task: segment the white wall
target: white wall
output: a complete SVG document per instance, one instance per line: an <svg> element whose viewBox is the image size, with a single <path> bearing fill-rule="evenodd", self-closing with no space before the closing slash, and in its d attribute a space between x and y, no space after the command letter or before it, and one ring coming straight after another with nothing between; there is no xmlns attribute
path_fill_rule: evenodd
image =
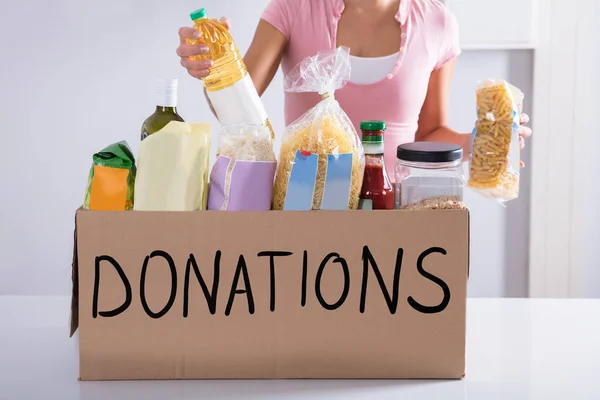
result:
<svg viewBox="0 0 600 400"><path fill-rule="evenodd" d="M0 54L4 54L1 68L4 84L0 104L4 150L0 160L0 178L4 195L0 201L0 294L68 294L70 289L73 225L74 211L82 202L92 154L109 143L126 139L137 153L141 121L154 109L153 80L156 76L180 77L179 111L186 120L215 122L204 102L200 82L188 77L180 66L175 51L178 42L177 27L190 23L188 13L204 5L212 16L229 15L233 24L233 34L240 48L247 48L261 12L268 0L207 1L112 0L101 2L86 0L14 0L4 4L0 19ZM470 284L470 296L526 296L528 172L524 170L522 199L508 204L506 209L473 193L466 194L472 213L472 262ZM452 87L451 122L456 129L469 133L474 120L474 86L477 79L492 77L507 78L526 92L531 92L532 54L525 52L465 52L461 57ZM263 98L276 131L282 132L283 124L281 75L279 73Z"/></svg>
<svg viewBox="0 0 600 400"><path fill-rule="evenodd" d="M598 151L600 147L600 135L596 126L590 117L588 121L589 141L585 155L588 159L589 170L581 173L578 179L587 179L586 205L585 248L585 293L585 297L600 298L600 254L598 250L600 243L600 213L598 207L600 196L600 164L598 160ZM592 70L596 71L600 70L600 45L596 45L594 48L590 49L594 54ZM600 74L595 72L592 77L592 91L595 96L600 92ZM600 25L595 24L595 43L600 44ZM594 21L600 17L600 5L596 3ZM596 110L600 108L600 99L595 97L595 102L591 107Z"/></svg>
<svg viewBox="0 0 600 400"><path fill-rule="evenodd" d="M507 203L505 207L496 202L485 199L471 190L466 190L466 202L471 211L471 273L469 285L469 295L473 297L527 297L528 261L529 184L530 180L529 170L525 168L521 172L520 198ZM450 125L461 132L470 132L476 117L474 99L477 80L489 78L506 79L518 87L526 94L532 93L533 52L526 50L516 51L465 51L459 58L451 90ZM526 97L524 106L525 112L530 113L532 101ZM521 156L527 165L530 150L526 148Z"/></svg>

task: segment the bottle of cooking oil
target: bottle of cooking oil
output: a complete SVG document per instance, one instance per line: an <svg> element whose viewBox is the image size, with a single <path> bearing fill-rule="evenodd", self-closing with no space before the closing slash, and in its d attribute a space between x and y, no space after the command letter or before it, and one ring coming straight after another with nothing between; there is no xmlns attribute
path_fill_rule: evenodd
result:
<svg viewBox="0 0 600 400"><path fill-rule="evenodd" d="M245 124L265 125L270 131L273 139L274 133L261 100L248 73L242 56L227 28L220 21L207 17L206 9L202 8L191 13L190 16L194 23L195 29L202 33L201 39L187 41L192 44L202 43L209 47L209 53L191 58L197 60L214 60L208 76L202 79L204 83L208 96L218 118L222 125Z"/></svg>

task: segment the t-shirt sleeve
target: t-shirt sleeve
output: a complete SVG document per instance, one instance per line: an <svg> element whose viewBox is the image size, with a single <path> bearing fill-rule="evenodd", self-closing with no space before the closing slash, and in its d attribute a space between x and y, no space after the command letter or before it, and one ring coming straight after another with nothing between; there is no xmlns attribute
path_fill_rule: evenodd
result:
<svg viewBox="0 0 600 400"><path fill-rule="evenodd" d="M437 65L436 63L435 69L439 69L447 63L457 57L461 53L459 37L459 28L457 20L453 13L449 11L446 7L442 6L444 16L443 20L444 22L444 26L439 55Z"/></svg>
<svg viewBox="0 0 600 400"><path fill-rule="evenodd" d="M289 4L295 0L271 0L262 14L261 18L270 24L282 33L287 40L290 40L292 15L291 4Z"/></svg>

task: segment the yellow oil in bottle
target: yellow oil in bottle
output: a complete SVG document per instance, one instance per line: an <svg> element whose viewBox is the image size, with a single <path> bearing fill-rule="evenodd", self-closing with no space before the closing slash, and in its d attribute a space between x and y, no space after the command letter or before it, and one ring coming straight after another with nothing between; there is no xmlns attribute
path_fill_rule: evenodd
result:
<svg viewBox="0 0 600 400"><path fill-rule="evenodd" d="M247 74L247 70L240 52L226 26L216 19L208 18L205 9L201 9L193 12L190 16L194 23L194 28L203 34L199 40L187 40L192 44L202 43L209 48L209 53L192 57L191 58L195 60L213 60L214 64L210 69L210 73L208 77L203 78L207 91L215 91L227 88L244 78Z"/></svg>
<svg viewBox="0 0 600 400"><path fill-rule="evenodd" d="M190 16L194 24L194 28L203 34L196 40L188 39L189 44L204 44L209 48L209 52L205 54L189 57L194 60L213 60L213 65L209 71L209 75L202 79L209 97L222 124L249 123L264 125L271 131L271 135L274 140L274 131L267 117L264 108L248 74L243 58L230 33L223 23L207 16L206 10L202 8L191 13ZM229 91L226 91L236 85L238 87Z"/></svg>

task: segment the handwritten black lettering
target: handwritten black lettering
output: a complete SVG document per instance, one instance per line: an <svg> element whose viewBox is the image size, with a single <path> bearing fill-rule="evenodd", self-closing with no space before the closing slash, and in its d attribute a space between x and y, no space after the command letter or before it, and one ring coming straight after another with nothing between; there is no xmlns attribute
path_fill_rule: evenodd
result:
<svg viewBox="0 0 600 400"><path fill-rule="evenodd" d="M185 274L184 287L183 317L187 319L189 308L189 288L191 269L193 268L196 277L201 287L207 303L209 310L212 315L216 314L217 297L220 272L220 266L221 252L219 249L215 254L213 280L211 292L209 292L207 285L200 271L197 263L193 254L190 254L187 262Z"/></svg>
<svg viewBox="0 0 600 400"><path fill-rule="evenodd" d="M398 304L400 275L402 266L403 254L403 249L399 248L397 251L392 287L392 295L391 297L375 260L368 246L364 246L362 255L363 265L363 271L360 304L360 313L364 313L366 306L366 297L368 284L369 266L371 266L382 292L389 310L392 315L396 313Z"/></svg>
<svg viewBox="0 0 600 400"><path fill-rule="evenodd" d="M341 257L338 253L331 253L325 257L321 263L317 272L315 287L315 292L318 300L322 307L328 310L335 310L341 306L345 301L348 295L350 286L350 277L348 265L345 259ZM332 263L339 263L344 274L344 287L341 295L339 299L336 303L332 304L327 303L323 297L321 291L321 281L324 270L330 259L335 258Z"/></svg>
<svg viewBox="0 0 600 400"><path fill-rule="evenodd" d="M98 314L103 317L114 317L125 311L130 305L132 301L132 290L131 285L121 266L119 264L113 257L106 255L95 257L95 276L93 294L92 316L96 319ZM98 307L100 279L100 266L102 261L108 262L114 267L122 281L125 289L125 299L122 305L110 311L102 311L98 312Z"/></svg>
<svg viewBox="0 0 600 400"><path fill-rule="evenodd" d="M308 261L308 257L307 250L303 250L303 258L302 277L301 286L302 284L301 291L301 307L305 307L306 303L307 289L307 277Z"/></svg>
<svg viewBox="0 0 600 400"><path fill-rule="evenodd" d="M254 314L255 309L253 296L246 264L244 257L240 255L235 273L233 280L229 298L226 306L225 315L228 316L230 315L233 304L234 299L236 294L246 294L247 299L248 303L248 309L250 314ZM243 274L244 284L244 289L237 289L238 283L240 278L240 274Z"/></svg>
<svg viewBox="0 0 600 400"><path fill-rule="evenodd" d="M293 252L271 251L264 251L258 253L257 257L270 257L270 311L275 312L275 257L283 257L293 255Z"/></svg>
<svg viewBox="0 0 600 400"><path fill-rule="evenodd" d="M418 256L417 265L417 270L422 276L435 283L442 288L443 294L443 298L440 304L436 306L425 306L418 303L411 295L407 299L409 305L415 310L425 314L441 313L449 304L451 296L450 290L447 284L440 278L424 270L423 265L423 260L429 255L433 253L439 253L445 255L447 254L446 250L442 248L434 247L426 250Z"/></svg>
<svg viewBox="0 0 600 400"><path fill-rule="evenodd" d="M148 256L145 259L142 267L140 281L140 297L142 306L149 317L156 319L160 318L166 314L174 304L177 290L177 270L173 259L169 254L164 251L159 250L155 250ZM155 257L162 257L167 261L171 274L171 292L168 300L164 308L157 313L155 313L149 308L146 297L146 275L150 259Z"/></svg>

